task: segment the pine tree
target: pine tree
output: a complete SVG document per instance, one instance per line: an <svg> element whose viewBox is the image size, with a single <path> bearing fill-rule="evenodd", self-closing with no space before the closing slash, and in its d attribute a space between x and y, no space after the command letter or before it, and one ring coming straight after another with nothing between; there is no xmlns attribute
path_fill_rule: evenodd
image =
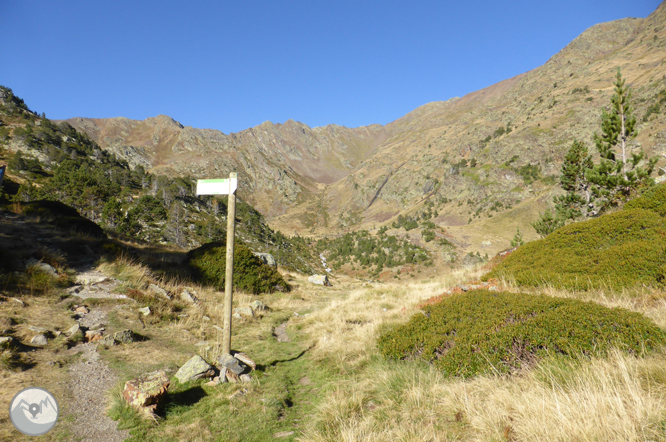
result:
<svg viewBox="0 0 666 442"><path fill-rule="evenodd" d="M516 235L515 233L514 237L511 242L511 246L514 247L522 246L524 243L523 237L521 232L519 228L517 228Z"/></svg>
<svg viewBox="0 0 666 442"><path fill-rule="evenodd" d="M594 167L591 156L588 153L587 147L584 142L574 140L570 149L566 155L561 170L560 184L563 190L567 192L565 195L554 197L554 200L557 216L563 220L574 220L582 216L586 217L591 203L593 199L590 183L586 178L586 173Z"/></svg>
<svg viewBox="0 0 666 442"><path fill-rule="evenodd" d="M585 177L591 184L591 190L596 201L595 208L590 214L593 216L610 208L621 205L637 193L641 188L651 186L654 182L650 177L653 171L657 158L647 159L642 149L639 153L629 152L628 141L637 135L635 129L636 121L630 101L632 95L630 90L626 87L619 68L616 76L614 93L611 99L611 105L610 112L602 111L601 134L595 133L594 139L596 147L600 155L600 162L587 172Z"/></svg>

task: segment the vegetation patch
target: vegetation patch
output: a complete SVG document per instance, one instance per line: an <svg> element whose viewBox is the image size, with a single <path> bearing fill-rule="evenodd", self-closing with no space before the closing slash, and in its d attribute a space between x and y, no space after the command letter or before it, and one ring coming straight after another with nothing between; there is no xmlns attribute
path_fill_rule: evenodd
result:
<svg viewBox="0 0 666 442"><path fill-rule="evenodd" d="M663 261L666 254L666 226L663 218L655 212L642 209L628 209L597 218L564 226L542 239L528 243L520 247L482 279L503 278L513 280L517 285L530 286L550 285L559 288L575 290L587 290L601 287L620 289L643 285L657 287L666 282L666 266Z"/></svg>
<svg viewBox="0 0 666 442"><path fill-rule="evenodd" d="M251 250L241 243L235 242L234 247L234 268L233 283L235 288L244 291L255 294L279 291L288 291L289 287L277 270L263 263ZM200 282L209 284L223 290L225 285L226 273L226 244L222 242L212 242L188 252L188 265Z"/></svg>
<svg viewBox="0 0 666 442"><path fill-rule="evenodd" d="M539 295L516 294L479 290L449 297L436 304L424 307L423 312L413 316L407 324L396 327L381 335L377 346L384 356L394 359L419 359L431 363L449 376L469 377L488 373L508 373L533 364L544 357L557 356L576 358L580 356L605 356L613 347L634 355L641 355L666 343L666 335L657 326L640 314L617 308L612 309L590 302Z"/></svg>

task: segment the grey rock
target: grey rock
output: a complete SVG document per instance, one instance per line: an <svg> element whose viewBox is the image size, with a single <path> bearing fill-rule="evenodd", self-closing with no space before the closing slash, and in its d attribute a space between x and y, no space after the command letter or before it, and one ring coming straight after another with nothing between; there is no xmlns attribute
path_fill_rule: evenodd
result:
<svg viewBox="0 0 666 442"><path fill-rule="evenodd" d="M181 300L190 304L197 304L199 301L197 297L196 298L195 293L192 289L192 291L185 289L180 293L180 298Z"/></svg>
<svg viewBox="0 0 666 442"><path fill-rule="evenodd" d="M238 319L243 319L243 317L238 313L234 313L233 312L232 317Z"/></svg>
<svg viewBox="0 0 666 442"><path fill-rule="evenodd" d="M264 263L265 264L272 267L277 267L277 263L273 256L271 254L267 253L262 253L254 252L254 255L261 259Z"/></svg>
<svg viewBox="0 0 666 442"><path fill-rule="evenodd" d="M201 356L195 355L182 366L175 375L179 382L183 383L203 377L211 371L213 367L206 362Z"/></svg>
<svg viewBox="0 0 666 442"><path fill-rule="evenodd" d="M256 363L251 359L250 359L248 355L242 352L238 352L233 354L233 356L241 362L245 364L251 368L253 370L257 369L256 368Z"/></svg>
<svg viewBox="0 0 666 442"><path fill-rule="evenodd" d="M218 358L217 364L221 367L225 367L232 373L236 375L240 375L242 373L246 370L247 366L231 355L225 354Z"/></svg>
<svg viewBox="0 0 666 442"><path fill-rule="evenodd" d="M32 338L30 342L34 345L43 346L47 345L48 339L47 341L47 337L43 334L38 334Z"/></svg>
<svg viewBox="0 0 666 442"><path fill-rule="evenodd" d="M82 273L76 275L75 281L77 284L84 285L90 285L102 282L107 280L109 278L105 275L96 273Z"/></svg>
<svg viewBox="0 0 666 442"><path fill-rule="evenodd" d="M29 258L26 262L26 267L34 267L39 270L52 276L57 276L57 271L50 265L46 263L39 261L34 258Z"/></svg>
<svg viewBox="0 0 666 442"><path fill-rule="evenodd" d="M135 339L134 335L132 331L128 329L124 329L126 330L119 331L113 334L113 339L118 342L124 344L129 344L135 341Z"/></svg>
<svg viewBox="0 0 666 442"><path fill-rule="evenodd" d="M237 308L233 309L234 313L237 313L242 316L253 317L254 315L253 309L250 307L239 307L241 308Z"/></svg>
<svg viewBox="0 0 666 442"><path fill-rule="evenodd" d="M314 284L325 286L331 286L331 285L328 279L327 275L322 275L317 274L310 276L308 279L308 281Z"/></svg>
<svg viewBox="0 0 666 442"><path fill-rule="evenodd" d="M78 323L70 327L66 332L66 334L71 337L73 335L77 333L80 329L80 327Z"/></svg>
<svg viewBox="0 0 666 442"><path fill-rule="evenodd" d="M149 283L149 290L154 293L154 294L167 300L171 300L171 297L166 290L156 285L151 283L150 285Z"/></svg>
<svg viewBox="0 0 666 442"><path fill-rule="evenodd" d="M145 316L147 316L151 314L151 311L149 306L147 306L138 309L138 312Z"/></svg>
<svg viewBox="0 0 666 442"><path fill-rule="evenodd" d="M250 307L255 313L258 311L262 311L266 310L266 305L262 302L258 300L256 300L251 303L250 302Z"/></svg>
<svg viewBox="0 0 666 442"><path fill-rule="evenodd" d="M0 349L9 347L11 344L13 340L13 338L11 337L0 337Z"/></svg>
<svg viewBox="0 0 666 442"><path fill-rule="evenodd" d="M30 325L32 326L28 326L28 329L37 333L43 334L48 332L48 330L44 328Z"/></svg>
<svg viewBox="0 0 666 442"><path fill-rule="evenodd" d="M252 376L248 374L244 374L240 375L240 381L244 383L248 383L252 381Z"/></svg>

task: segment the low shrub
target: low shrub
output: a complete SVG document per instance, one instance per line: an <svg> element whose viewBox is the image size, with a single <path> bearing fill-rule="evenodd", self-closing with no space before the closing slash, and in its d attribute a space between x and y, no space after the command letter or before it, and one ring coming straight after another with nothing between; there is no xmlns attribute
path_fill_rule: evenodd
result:
<svg viewBox="0 0 666 442"><path fill-rule="evenodd" d="M502 278L513 280L519 285L530 286L551 285L555 287L573 290L587 290L601 287L619 289L642 285L651 286L661 286L666 280L664 269L664 258L666 254L666 220L658 215L658 203L636 201L635 205L642 204L653 207L655 211L638 208L630 208L593 219L568 225L558 229L543 239L525 243L481 279Z"/></svg>
<svg viewBox="0 0 666 442"><path fill-rule="evenodd" d="M436 304L427 306L403 325L393 328L379 337L378 346L381 353L387 357L397 359L420 359L431 363L448 375L467 377L489 373L508 373L537 362L544 357L559 356L576 358L580 356L605 356L613 347L637 356L666 343L666 334L641 314L618 308L611 309L595 303L563 298L556 298L543 295L528 295L478 290L448 297Z"/></svg>
<svg viewBox="0 0 666 442"><path fill-rule="evenodd" d="M655 212L662 216L666 216L666 184L661 184L654 187L647 191L641 196L630 201L625 204L625 209L643 209Z"/></svg>
<svg viewBox="0 0 666 442"><path fill-rule="evenodd" d="M255 294L277 291L288 291L289 287L277 270L263 263L263 261L254 255L251 250L241 243L235 242L234 247L234 269L233 282L234 288ZM226 244L222 242L212 242L188 252L188 264L194 276L199 282L215 286L220 290L224 290L226 275Z"/></svg>

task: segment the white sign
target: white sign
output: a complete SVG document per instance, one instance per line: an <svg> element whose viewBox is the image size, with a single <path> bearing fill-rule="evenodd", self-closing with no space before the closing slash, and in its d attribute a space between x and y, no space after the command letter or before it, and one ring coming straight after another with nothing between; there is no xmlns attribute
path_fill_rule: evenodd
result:
<svg viewBox="0 0 666 442"><path fill-rule="evenodd" d="M226 179L220 179L198 180L197 183L196 195L226 195L233 194L237 188L237 178L228 178Z"/></svg>

